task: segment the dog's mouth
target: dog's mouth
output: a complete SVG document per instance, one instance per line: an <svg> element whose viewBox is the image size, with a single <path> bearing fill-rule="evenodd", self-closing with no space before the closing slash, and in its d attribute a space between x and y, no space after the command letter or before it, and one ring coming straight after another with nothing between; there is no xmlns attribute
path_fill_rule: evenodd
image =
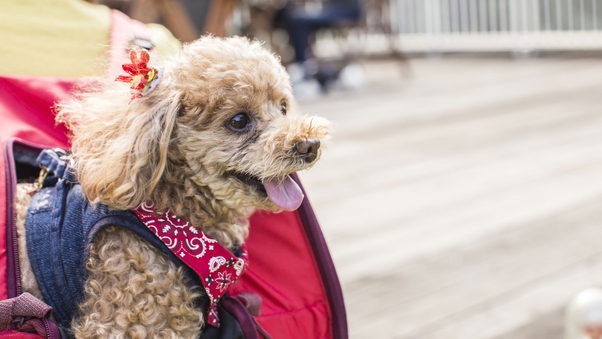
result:
<svg viewBox="0 0 602 339"><path fill-rule="evenodd" d="M234 177L246 185L254 188L258 192L267 196L271 202L283 210L290 211L296 210L301 204L304 198L304 195L299 185L287 174L284 178L264 179L245 173L235 172L228 172L228 174Z"/></svg>

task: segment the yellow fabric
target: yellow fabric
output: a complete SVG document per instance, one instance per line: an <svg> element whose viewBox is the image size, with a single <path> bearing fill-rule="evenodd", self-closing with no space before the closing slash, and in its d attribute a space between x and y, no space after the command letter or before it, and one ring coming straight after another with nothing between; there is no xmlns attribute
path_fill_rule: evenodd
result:
<svg viewBox="0 0 602 339"><path fill-rule="evenodd" d="M172 35L172 34L165 26L157 24L147 24L154 44L156 53L160 56L169 56L174 54L181 50L183 44Z"/></svg>
<svg viewBox="0 0 602 339"><path fill-rule="evenodd" d="M91 4L80 0L0 0L0 74L11 75L34 75L68 77L75 77L101 75L106 71L108 61L111 20L110 9L102 5ZM159 56L176 53L182 46L165 27L158 25L148 25Z"/></svg>

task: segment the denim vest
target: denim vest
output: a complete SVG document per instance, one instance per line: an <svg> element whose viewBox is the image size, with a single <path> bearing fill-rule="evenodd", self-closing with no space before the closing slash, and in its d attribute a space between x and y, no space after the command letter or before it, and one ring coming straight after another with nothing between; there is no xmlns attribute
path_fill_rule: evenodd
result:
<svg viewBox="0 0 602 339"><path fill-rule="evenodd" d="M87 271L85 267L89 246L98 232L107 226L120 226L133 232L172 259L178 266L182 266L187 274L195 283L199 283L197 276L181 262L132 212L113 210L102 204L91 205L83 196L81 189L61 150L44 150L38 158L38 163L52 175L45 178L43 187L32 198L27 211L26 228L26 236L29 258L45 302L53 308L53 315L61 327L69 328L71 321L78 311L78 304L82 301L84 284L87 277Z"/></svg>

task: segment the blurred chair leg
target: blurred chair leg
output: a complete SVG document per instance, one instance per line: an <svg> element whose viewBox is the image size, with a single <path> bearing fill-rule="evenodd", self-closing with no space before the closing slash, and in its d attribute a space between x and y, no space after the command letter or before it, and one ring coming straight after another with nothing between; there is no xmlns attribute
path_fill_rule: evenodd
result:
<svg viewBox="0 0 602 339"><path fill-rule="evenodd" d="M160 12L166 26L174 35L177 38L183 42L190 42L196 40L200 35L197 30L181 0L156 0Z"/></svg>
<svg viewBox="0 0 602 339"><path fill-rule="evenodd" d="M137 20L143 23L151 23L156 21L159 15L156 5L154 0L133 0L130 8L127 14L133 19Z"/></svg>
<svg viewBox="0 0 602 339"><path fill-rule="evenodd" d="M232 14L234 8L238 0L213 0L210 6L209 14L207 18L207 22L204 31L213 35L223 37L228 33L227 31L226 24Z"/></svg>
<svg viewBox="0 0 602 339"><path fill-rule="evenodd" d="M199 34L181 0L133 0L130 10L127 14L134 19L146 23L156 22L160 16L163 20L165 25L172 33L178 39L183 42L191 42L198 38Z"/></svg>
<svg viewBox="0 0 602 339"><path fill-rule="evenodd" d="M390 9L388 0L374 0L374 9L377 11L379 19L380 29L385 36L388 42L390 55L392 57L399 61L402 74L404 76L411 76L411 69L409 59L405 53L404 54L399 46L398 36L394 33L392 28L389 13Z"/></svg>

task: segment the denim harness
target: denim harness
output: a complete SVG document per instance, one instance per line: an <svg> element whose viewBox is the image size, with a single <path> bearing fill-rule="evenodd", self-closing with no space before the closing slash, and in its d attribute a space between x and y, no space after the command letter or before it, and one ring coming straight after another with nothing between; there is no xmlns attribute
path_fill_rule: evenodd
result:
<svg viewBox="0 0 602 339"><path fill-rule="evenodd" d="M78 311L78 304L82 301L84 284L87 277L85 263L89 253L89 246L98 232L108 225L120 226L133 232L169 257L177 265L183 267L187 276L200 287L198 277L185 265L130 211L111 210L104 204L91 205L85 198L70 166L63 150L44 150L38 158L38 164L50 174L43 180L42 187L32 198L27 211L26 228L26 236L29 258L45 302L53 308L53 314L61 328L70 328L71 321Z"/></svg>

